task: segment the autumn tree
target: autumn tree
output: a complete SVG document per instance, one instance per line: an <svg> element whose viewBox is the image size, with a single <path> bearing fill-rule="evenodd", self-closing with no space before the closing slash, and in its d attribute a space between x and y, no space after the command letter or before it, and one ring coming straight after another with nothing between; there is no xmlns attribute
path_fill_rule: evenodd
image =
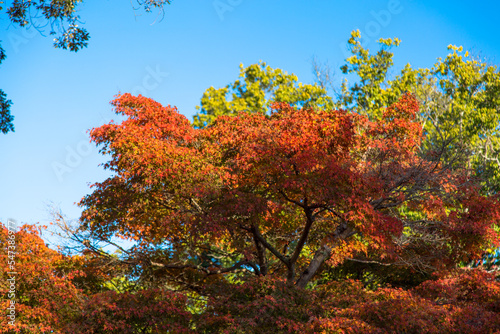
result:
<svg viewBox="0 0 500 334"><path fill-rule="evenodd" d="M78 255L65 255L59 250L50 249L41 238L41 232L45 227L39 228L29 225L22 225L19 230L1 225L0 240L2 247L0 251L0 273L1 279L0 288L2 312L0 332L5 334L16 333L135 333L185 333L191 330L191 315L186 307L187 296L159 288L137 291L131 290L117 292L111 283L118 277L117 266L113 266L113 274L104 269L109 264L108 259L96 256L88 251Z"/></svg>
<svg viewBox="0 0 500 334"><path fill-rule="evenodd" d="M272 114L248 113L220 117L209 127L194 130L187 119L170 106L164 107L151 99L123 94L113 101L117 113L125 116L126 120L119 124L110 123L92 130L91 137L111 159L105 166L116 175L94 186L94 191L80 202L84 209L81 229L100 241L116 237L136 241L136 245L124 254L123 260L138 266L151 277L201 293L205 292L206 283L217 284L225 274L244 272L237 279L253 276L284 277L289 285L307 287L323 263L341 263L345 258L375 250L389 261L410 254L415 265L445 267L481 254L481 247L498 239L493 229L499 216L497 197L482 195L471 170L451 168L441 160L442 151L433 151L427 158L420 155L419 147L423 138L421 126L416 120L418 106L414 97L407 95L384 111L380 120L372 121L363 116L343 110L298 109L282 103L274 104Z"/></svg>
<svg viewBox="0 0 500 334"><path fill-rule="evenodd" d="M69 270L65 257L55 250L48 248L40 235L41 229L30 225L23 225L18 230L2 224L0 230L0 271L1 281L0 286L2 297L2 316L0 320L0 333L45 333L53 331L58 332L72 316L79 297L79 289L73 284L72 279L84 274L76 270ZM6 314L11 314L8 308L14 300L15 318L9 318Z"/></svg>

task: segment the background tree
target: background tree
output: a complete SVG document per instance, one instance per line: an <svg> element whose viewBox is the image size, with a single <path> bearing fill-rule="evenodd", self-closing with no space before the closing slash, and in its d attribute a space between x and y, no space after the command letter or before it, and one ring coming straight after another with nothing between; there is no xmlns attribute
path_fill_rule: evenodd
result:
<svg viewBox="0 0 500 334"><path fill-rule="evenodd" d="M341 69L344 74L356 74L360 80L349 86L344 80L336 106L354 108L358 112L372 118L380 117L380 111L395 101L399 95L407 91L412 92L418 99L420 106L418 117L426 136L422 144L423 151L433 150L446 145L449 149L444 153L443 160L456 165L467 165L475 170L482 182L482 192L496 194L500 188L499 178L500 168L498 157L500 152L498 131L500 122L499 95L500 73L497 68L463 51L462 47L449 46L450 54L443 59L439 58L432 68L413 69L408 63L399 74L390 79L389 74L393 68L393 53L388 50L401 42L397 39L380 39L381 50L373 55L361 45L359 31L354 31L348 41L352 54ZM379 279L383 280L392 275L391 271L399 276L402 272L400 268L394 270L384 266L380 267L373 261L364 261L364 263L347 264L346 271L357 276L362 272L370 282L375 271L380 273ZM322 76L325 71L316 66ZM490 261L496 259L489 256Z"/></svg>
<svg viewBox="0 0 500 334"><path fill-rule="evenodd" d="M296 75L288 73L280 69L273 69L264 62L244 67L241 63L239 79L223 88L216 89L211 87L205 91L201 99L201 105L197 108L198 112L194 117L194 127L202 128L213 122L216 117L223 115L235 115L241 111L266 114L270 112L272 102L284 102L297 107L314 107L328 109L333 106L332 100L327 94L325 88L315 84L311 85L299 83Z"/></svg>
<svg viewBox="0 0 500 334"><path fill-rule="evenodd" d="M496 194L500 188L500 165L498 158L500 151L499 141L500 107L500 73L496 67L479 60L461 48L451 45L447 48L452 52L444 59L438 59L433 68L414 69L408 64L392 79L388 77L393 65L393 53L388 50L401 42L397 39L379 39L382 48L373 56L361 44L359 31L354 31L348 42L353 56L346 59L347 64L341 67L343 74L356 74L360 79L351 86L344 80L338 104L339 107L351 108L373 119L379 118L383 109L395 102L403 92L412 92L417 98L421 106L418 116L426 135L423 145L427 150L446 145L452 145L455 149L449 150L447 160L453 160L457 151L469 153L467 159L470 164L483 179L484 191Z"/></svg>
<svg viewBox="0 0 500 334"><path fill-rule="evenodd" d="M29 28L31 27L42 32L46 27L50 27L49 35L54 35L54 47L65 49L76 52L84 47L87 47L90 36L86 29L80 26L82 23L78 14L78 6L84 0L66 0L62 1L50 0L14 0L8 2L7 8L4 8L4 1L0 1L0 12L5 11L12 23L21 27ZM11 101L7 99L6 94L0 89L0 131L5 134L10 131L14 131L13 121L14 117L10 113ZM147 12L157 8L161 14L166 4L170 4L171 0L136 0L137 4ZM5 54L0 43L0 64L5 58Z"/></svg>
<svg viewBox="0 0 500 334"><path fill-rule="evenodd" d="M0 89L0 131L5 134L10 131L14 131L13 121L14 117L10 113L10 107L12 102L5 97L7 97L3 90ZM6 57L6 56L0 44L0 64Z"/></svg>

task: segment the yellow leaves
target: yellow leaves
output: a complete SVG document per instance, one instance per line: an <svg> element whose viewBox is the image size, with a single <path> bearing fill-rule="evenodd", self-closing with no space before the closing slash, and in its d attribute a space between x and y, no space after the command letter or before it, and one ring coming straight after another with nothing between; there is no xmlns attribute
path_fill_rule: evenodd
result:
<svg viewBox="0 0 500 334"><path fill-rule="evenodd" d="M326 95L326 91L317 85L308 85L298 82L297 76L278 69L273 69L264 62L257 64L253 64L246 68L240 67L240 76L245 80L236 80L234 83L227 86L231 88L231 100L225 95L216 97L214 90L207 90L202 98L200 112L195 117L195 126L199 127L206 126L216 118L222 115L234 115L239 111L243 111L251 113L261 113L265 114L271 112L270 105L274 102L284 102L299 105L307 105L308 107L325 106L331 107L332 103L332 99ZM223 101L224 108L218 107L216 101ZM202 125L200 121L204 122Z"/></svg>
<svg viewBox="0 0 500 334"><path fill-rule="evenodd" d="M463 51L463 47L462 46L458 46L458 47L454 45L450 44L449 44L447 48L448 50L452 50L456 52L461 52Z"/></svg>
<svg viewBox="0 0 500 334"><path fill-rule="evenodd" d="M362 240L358 237L354 237L349 240L337 240L335 244L334 243L335 248L333 249L331 258L328 260L328 264L334 266L342 264L347 258L351 258L358 254L362 253L367 254L368 248L367 243Z"/></svg>
<svg viewBox="0 0 500 334"><path fill-rule="evenodd" d="M380 38L378 41L378 43L385 45L389 47L394 45L398 47L401 42L401 40L397 38L391 39L393 38L386 38L388 39Z"/></svg>
<svg viewBox="0 0 500 334"><path fill-rule="evenodd" d="M362 37L359 30L355 30L351 32L351 36L348 41L349 44L354 45L358 45L361 43L357 40Z"/></svg>

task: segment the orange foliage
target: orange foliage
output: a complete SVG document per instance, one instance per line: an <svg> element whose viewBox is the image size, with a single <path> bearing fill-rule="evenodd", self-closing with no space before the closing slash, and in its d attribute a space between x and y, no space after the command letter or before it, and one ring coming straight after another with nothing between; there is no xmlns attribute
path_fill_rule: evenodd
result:
<svg viewBox="0 0 500 334"><path fill-rule="evenodd" d="M339 282L333 281L314 290L304 290L286 286L284 282L267 279L254 280L233 288L231 292L213 300L202 318L201 333L376 333L433 333L437 334L468 333L500 333L500 327L500 282L494 280L492 275L474 270L469 272L462 272L441 280L426 282L413 290L408 291L388 287L372 291L366 290L358 281L348 280Z"/></svg>
<svg viewBox="0 0 500 334"><path fill-rule="evenodd" d="M117 334L148 333L194 333L191 329L191 314L185 309L187 298L179 294L157 289L150 289L136 292L117 293L113 291L94 294L87 297L81 310L64 329L65 333L91 334L96 333Z"/></svg>
<svg viewBox="0 0 500 334"><path fill-rule="evenodd" d="M128 117L120 124L108 124L92 130L91 137L111 159L105 166L115 172L115 176L94 185L94 191L79 203L84 209L82 220L85 229L102 238L115 236L137 241L143 256L150 245L167 248L169 254L149 254L164 268L196 270L209 275L251 267L254 275L266 275L271 262L276 263L275 270L301 286L307 285L323 261L337 263L360 252L376 251L381 257L392 261L405 256L405 263L426 268L445 267L481 254L482 246L499 240L492 227L500 217L498 197L481 195L478 184L468 171L443 165L437 152L426 156L419 150L423 135L415 116L418 109L416 99L408 93L385 111L380 120L374 121L345 110L296 109L284 103L274 103L272 115L244 113L220 117L207 129L194 129L186 119L170 106L164 107L151 99L124 94L112 101L117 113ZM200 249L212 249L214 245L227 251L229 267L213 260L209 269L200 267L192 260L203 256ZM411 234L402 235L405 226Z"/></svg>
<svg viewBox="0 0 500 334"><path fill-rule="evenodd" d="M0 285L1 289L0 293L3 297L0 306L2 313L7 312L10 301L15 299L15 318L14 325L9 325L10 318L2 316L0 320L0 333L10 333L14 332L29 333L49 333L53 331L57 332L71 316L79 302L79 291L72 282L74 278L84 274L77 271L69 271L65 269L67 259L56 251L48 248L39 236L40 230L33 226L24 225L15 233L10 233L6 226L0 224L0 244L2 248L0 254L0 272L1 280ZM15 256L8 252L8 240L15 240ZM7 279L15 277L12 290ZM15 298L8 296L13 291ZM14 261L11 269L9 261ZM14 271L18 274L9 274Z"/></svg>
<svg viewBox="0 0 500 334"><path fill-rule="evenodd" d="M91 131L92 139L111 160L104 166L115 172L114 176L93 186L94 192L83 199L82 230L98 240L121 236L137 244L114 262L131 267L139 290L120 293L105 290L102 283L110 276L99 269L98 253L69 258L47 248L33 228L25 226L17 234L19 275L17 279L19 300L16 330L32 333L54 332L69 333L189 333L500 333L500 285L492 275L476 270L444 275L410 290L386 287L373 291L365 289L360 282L351 280L322 282L314 277L324 263L337 265L349 257L374 256L390 263L400 260L411 267L449 269L465 259L480 255L483 247L499 240L493 228L500 218L498 196L483 197L474 175L465 169L443 165L439 153L426 154L419 149L424 134L414 118L419 106L411 95L406 95L384 112L380 120L374 121L345 110L296 109L284 104L275 104L271 115L241 113L232 117L220 117L207 129L195 129L175 108L163 106L151 99L123 94L112 101L117 113L127 116L122 123L104 125ZM188 296L184 290L198 293L206 303L193 312L187 312ZM8 256L4 247L1 260L2 275L6 277ZM0 243L7 245L8 231L3 228ZM2 284L2 294L9 292Z"/></svg>

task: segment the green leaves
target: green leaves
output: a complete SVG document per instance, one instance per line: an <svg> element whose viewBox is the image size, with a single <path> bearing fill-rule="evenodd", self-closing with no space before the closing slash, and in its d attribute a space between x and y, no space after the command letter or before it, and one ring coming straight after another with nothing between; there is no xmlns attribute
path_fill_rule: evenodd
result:
<svg viewBox="0 0 500 334"><path fill-rule="evenodd" d="M426 135L422 147L424 151L438 151L447 146L452 147L445 158L447 164L457 160L467 160L470 167L475 169L482 178L485 192L495 193L500 190L500 126L500 73L497 68L475 58L461 47L449 46L450 53L444 60L439 58L432 68L414 69L408 64L401 70L400 74L391 79L388 74L393 64L393 53L388 50L401 42L397 39L379 39L381 49L373 55L361 45L359 31L354 31L349 40L352 56L346 59L347 64L341 67L343 74L356 74L360 79L349 87L347 81L342 82L342 94L337 104L342 107L351 108L362 115L366 115L372 120L380 119L385 108L397 101L402 94L409 91L416 96L420 104L420 111L418 118Z"/></svg>
<svg viewBox="0 0 500 334"><path fill-rule="evenodd" d="M10 107L12 104L11 100L7 99L7 97L5 93L1 90L0 91L0 131L5 134L9 132L10 131L14 132L14 126L12 122L13 122L14 118L15 117L10 114Z"/></svg>
<svg viewBox="0 0 500 334"><path fill-rule="evenodd" d="M500 190L500 162L498 158L500 151L500 73L497 67L489 65L471 56L468 52L464 52L462 47L448 46L452 52L443 60L439 59L433 69L433 73L438 80L439 87L447 102L443 109L431 112L429 116L435 119L434 128L429 128L429 141L437 140L438 136L443 133L461 143L462 148L470 152L470 165L479 172L483 179L483 183L486 191L493 192Z"/></svg>
<svg viewBox="0 0 500 334"><path fill-rule="evenodd" d="M4 91L0 89L0 131L5 134L10 131L14 131L13 121L14 117L10 113L10 108L12 104L11 100L7 99L7 96ZM6 57L4 50L0 45L0 64Z"/></svg>
<svg viewBox="0 0 500 334"><path fill-rule="evenodd" d="M79 28L77 24L79 21L79 16L75 15L77 6L83 0L48 1L44 0L28 1L14 0L7 9L7 12L11 21L19 26L24 27L32 25L38 28L44 26L46 22L40 22L42 17L52 27L58 26L59 31L51 29L50 34L54 35L60 32L60 36L56 37L54 46L70 50L75 52L88 45L89 33L83 28Z"/></svg>
<svg viewBox="0 0 500 334"><path fill-rule="evenodd" d="M362 115L366 115L373 119L379 118L383 109L395 102L405 91L395 94L388 88L386 83L388 70L393 64L393 54L388 51L391 47L400 45L399 39L380 39L381 49L374 55L370 55L368 50L362 47L360 40L361 37L359 31L353 31L348 42L353 55L346 59L347 64L341 67L342 73L347 74L355 73L359 76L360 82L349 88L346 80L341 84L342 93L339 102L340 106L348 108L353 108Z"/></svg>
<svg viewBox="0 0 500 334"><path fill-rule="evenodd" d="M217 89L211 87L202 95L201 105L196 109L200 111L194 116L194 127L202 128L212 123L220 115L235 115L239 112L258 113L267 114L271 112L271 104L275 102L285 102L296 107L309 107L330 109L333 105L332 99L327 96L326 90L317 84L311 85L298 83L298 77L278 69L273 69L264 62L251 65L245 69L241 63L239 79L225 87Z"/></svg>

